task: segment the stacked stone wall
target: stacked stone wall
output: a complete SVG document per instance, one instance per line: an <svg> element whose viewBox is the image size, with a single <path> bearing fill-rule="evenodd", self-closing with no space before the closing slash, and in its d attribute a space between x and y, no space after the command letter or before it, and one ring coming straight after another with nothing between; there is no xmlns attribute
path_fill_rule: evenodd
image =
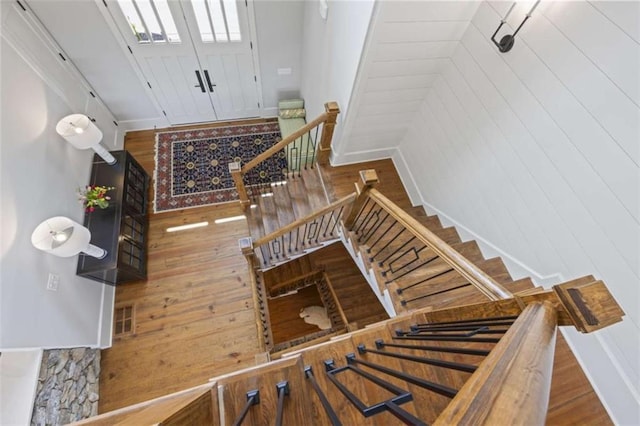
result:
<svg viewBox="0 0 640 426"><path fill-rule="evenodd" d="M60 425L97 415L98 411L100 363L100 350L87 348L75 348L71 349L63 349L45 350L43 354L31 423L33 425Z"/></svg>

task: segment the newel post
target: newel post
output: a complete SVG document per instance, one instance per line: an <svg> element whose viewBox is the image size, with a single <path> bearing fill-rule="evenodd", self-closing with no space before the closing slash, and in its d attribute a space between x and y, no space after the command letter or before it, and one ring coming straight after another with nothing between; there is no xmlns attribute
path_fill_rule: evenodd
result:
<svg viewBox="0 0 640 426"><path fill-rule="evenodd" d="M318 164L323 165L327 165L331 151L331 145L334 129L337 119L337 117L340 111L337 102L325 102L325 111L327 115L327 119L324 123L319 147L317 157Z"/></svg>
<svg viewBox="0 0 640 426"><path fill-rule="evenodd" d="M228 164L229 171L236 187L241 205L246 209L250 205L250 201L245 187L243 181L241 170L241 166L240 162L233 162Z"/></svg>
<svg viewBox="0 0 640 426"><path fill-rule="evenodd" d="M351 230L360 211L363 207L368 197L369 192L378 182L377 172L373 169L359 171L361 182L355 184L358 195L353 203L349 214L345 222L345 227L349 230Z"/></svg>
<svg viewBox="0 0 640 426"><path fill-rule="evenodd" d="M253 266L257 265L257 260L253 248L253 242L251 237L243 237L238 240L239 247L242 253L245 257L248 263Z"/></svg>

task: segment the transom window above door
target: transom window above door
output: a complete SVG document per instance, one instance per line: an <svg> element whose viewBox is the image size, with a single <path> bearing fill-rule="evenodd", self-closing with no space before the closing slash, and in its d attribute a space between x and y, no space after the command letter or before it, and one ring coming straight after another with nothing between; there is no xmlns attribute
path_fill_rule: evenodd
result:
<svg viewBox="0 0 640 426"><path fill-rule="evenodd" d="M172 15L166 0L118 0L118 3L134 35L137 39L139 43L180 43L181 41Z"/></svg>
<svg viewBox="0 0 640 426"><path fill-rule="evenodd" d="M236 0L192 0L191 3L193 8L202 42L208 43L215 42L236 42L242 40Z"/></svg>

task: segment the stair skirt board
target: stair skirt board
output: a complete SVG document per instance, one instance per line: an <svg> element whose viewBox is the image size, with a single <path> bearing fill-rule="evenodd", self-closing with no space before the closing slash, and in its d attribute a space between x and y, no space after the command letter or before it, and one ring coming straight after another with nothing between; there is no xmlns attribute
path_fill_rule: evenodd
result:
<svg viewBox="0 0 640 426"><path fill-rule="evenodd" d="M367 281L369 285L390 318L396 317L397 315L388 289L385 289L381 294L379 285L373 271L367 269L359 251L354 248L350 240L345 236L343 232L340 232L340 238L343 244Z"/></svg>

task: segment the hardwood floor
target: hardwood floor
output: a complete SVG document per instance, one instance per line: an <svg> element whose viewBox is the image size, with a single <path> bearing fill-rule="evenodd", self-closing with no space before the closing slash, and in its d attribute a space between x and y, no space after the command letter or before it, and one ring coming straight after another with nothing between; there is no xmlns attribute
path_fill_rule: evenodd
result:
<svg viewBox="0 0 640 426"><path fill-rule="evenodd" d="M134 304L136 329L133 335L114 338L113 347L102 352L99 411L104 412L204 383L211 377L253 365L255 355L259 352L256 324L246 261L238 249L237 240L250 234L245 220L215 225L214 219L243 214L240 206L235 203L219 205L150 215L148 281L123 284L116 289L116 304ZM610 424L610 420L563 339L559 338L547 422L551 424ZM384 160L354 165L324 169L336 198L351 193L360 169L375 168L381 181L377 188L404 209L411 205L391 160ZM154 166L154 130L128 133L125 147L152 176ZM166 233L166 227L208 220L208 227L173 233Z"/></svg>
<svg viewBox="0 0 640 426"><path fill-rule="evenodd" d="M296 294L275 298L268 301L269 313L274 344L286 342L313 333L321 331L316 325L307 323L298 315L303 308L310 306L323 306L322 300L316 286L313 285L300 289Z"/></svg>

